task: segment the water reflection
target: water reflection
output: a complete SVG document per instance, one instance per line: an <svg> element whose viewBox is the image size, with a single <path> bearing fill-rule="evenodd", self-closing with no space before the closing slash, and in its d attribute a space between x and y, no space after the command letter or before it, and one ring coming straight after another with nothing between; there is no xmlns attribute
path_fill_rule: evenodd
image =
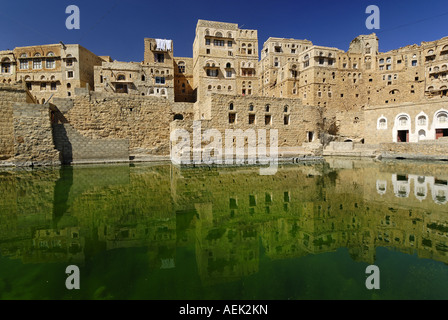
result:
<svg viewBox="0 0 448 320"><path fill-rule="evenodd" d="M433 201L438 204L443 205L448 202L448 181L431 176L424 176L408 174L391 174L391 181L395 196L399 198L407 198L410 196L411 188L411 183L414 187L413 195L420 201L426 200L428 194L428 190L430 190L432 202ZM378 194L385 195L387 190L387 181L378 179L376 182L376 187Z"/></svg>
<svg viewBox="0 0 448 320"><path fill-rule="evenodd" d="M5 171L0 174L0 250L2 255L29 264L44 264L59 262L85 265L103 253L133 248L146 248L146 262L150 270L171 270L179 268L178 250L185 248L193 250L197 271L203 285L228 283L259 272L262 255L272 260L283 260L335 252L340 248L347 248L353 261L375 264L377 247L390 247L404 253L448 263L447 167L439 164L416 165L408 163L338 162L311 165L282 166L275 176L260 176L257 168L180 168L167 165L84 167L27 171Z"/></svg>

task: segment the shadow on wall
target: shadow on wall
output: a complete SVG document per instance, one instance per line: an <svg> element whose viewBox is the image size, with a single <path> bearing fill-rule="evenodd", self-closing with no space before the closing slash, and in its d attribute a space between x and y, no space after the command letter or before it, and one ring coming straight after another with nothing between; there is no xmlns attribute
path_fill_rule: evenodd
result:
<svg viewBox="0 0 448 320"><path fill-rule="evenodd" d="M61 158L60 160L62 164L71 164L73 161L73 152L72 145L69 139L66 128L63 124L59 124L57 123L52 125L53 129L53 140L56 148L60 153Z"/></svg>

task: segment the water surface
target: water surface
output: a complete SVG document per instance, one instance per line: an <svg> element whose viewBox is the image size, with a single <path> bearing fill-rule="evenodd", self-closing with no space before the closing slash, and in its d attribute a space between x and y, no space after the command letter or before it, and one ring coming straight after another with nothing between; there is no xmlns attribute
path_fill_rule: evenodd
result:
<svg viewBox="0 0 448 320"><path fill-rule="evenodd" d="M257 167L219 168L179 168L169 164L90 166L26 170L0 170L0 299L199 299L267 299L271 300L304 299L448 299L448 293L448 165L440 163L382 162L329 159L325 163L281 166L275 176L260 176ZM81 274L81 290L67 290L65 268L69 265L79 266ZM373 264L380 268L380 290L368 290L365 285L367 266Z"/></svg>

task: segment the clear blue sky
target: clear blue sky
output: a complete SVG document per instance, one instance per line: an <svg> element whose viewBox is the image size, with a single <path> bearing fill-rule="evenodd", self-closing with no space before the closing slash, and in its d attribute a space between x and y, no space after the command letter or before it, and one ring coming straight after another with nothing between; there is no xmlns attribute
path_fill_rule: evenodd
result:
<svg viewBox="0 0 448 320"><path fill-rule="evenodd" d="M448 11L447 0L428 0L424 1L408 0L321 0L295 1L276 0L272 1L238 0L227 0L218 2L214 0L192 0L188 1L166 0L159 1L131 0L84 0L8 1L2 0L0 11L0 50L9 49L20 46L57 43L61 41L68 44L78 43L98 55L109 55L119 61L143 61L144 37L173 39L174 43L174 55L180 57L191 57L196 24L198 19L237 23L241 28L258 29L260 49L269 36L312 40L315 45L333 46L347 51L350 41L358 35L372 33L365 26L365 21L368 16L365 12L366 7L371 4L379 6L381 13L381 29L375 31L380 39L380 51L384 52L411 44L435 40L448 35ZM81 10L81 30L66 30L65 25L66 18L65 9L70 4L76 4Z"/></svg>

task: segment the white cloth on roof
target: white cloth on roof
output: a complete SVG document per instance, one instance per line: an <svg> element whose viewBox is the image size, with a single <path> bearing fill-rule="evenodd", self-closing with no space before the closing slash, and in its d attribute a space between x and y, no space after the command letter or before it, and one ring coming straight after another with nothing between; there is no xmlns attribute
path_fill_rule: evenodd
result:
<svg viewBox="0 0 448 320"><path fill-rule="evenodd" d="M172 49L172 40L160 39L154 39L156 40L157 50L166 51L171 51Z"/></svg>

